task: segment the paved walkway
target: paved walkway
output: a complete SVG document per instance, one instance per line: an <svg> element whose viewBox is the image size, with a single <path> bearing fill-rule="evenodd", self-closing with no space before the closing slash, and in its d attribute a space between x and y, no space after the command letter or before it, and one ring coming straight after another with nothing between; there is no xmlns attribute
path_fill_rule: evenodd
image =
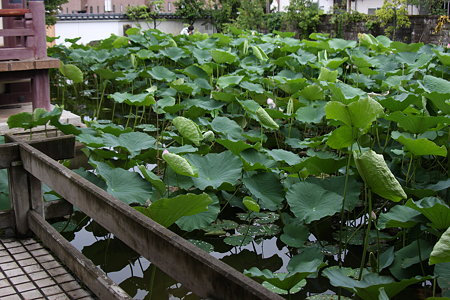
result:
<svg viewBox="0 0 450 300"><path fill-rule="evenodd" d="M41 244L32 239L16 240L18 239L0 239L0 299L4 300L27 299L78 299L89 300L94 298L90 292L81 287L74 277L58 262L54 258Z"/></svg>

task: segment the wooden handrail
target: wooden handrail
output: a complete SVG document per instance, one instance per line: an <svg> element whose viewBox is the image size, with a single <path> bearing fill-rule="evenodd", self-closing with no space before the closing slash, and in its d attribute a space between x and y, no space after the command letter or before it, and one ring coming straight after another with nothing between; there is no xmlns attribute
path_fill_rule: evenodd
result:
<svg viewBox="0 0 450 300"><path fill-rule="evenodd" d="M31 12L31 10L27 9L0 9L0 17L17 16L23 16L26 14Z"/></svg>

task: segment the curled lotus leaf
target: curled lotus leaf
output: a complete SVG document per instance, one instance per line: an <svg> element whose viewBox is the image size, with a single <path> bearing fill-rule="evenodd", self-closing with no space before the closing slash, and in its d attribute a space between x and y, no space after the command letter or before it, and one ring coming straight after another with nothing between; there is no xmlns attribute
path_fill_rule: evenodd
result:
<svg viewBox="0 0 450 300"><path fill-rule="evenodd" d="M383 156L371 150L370 150L360 154L354 153L354 158L358 171L360 175L373 192L384 198L397 202L408 197L407 196L400 184L390 170L385 161Z"/></svg>
<svg viewBox="0 0 450 300"><path fill-rule="evenodd" d="M191 141L196 145L198 146L203 138L203 136L197 124L191 120L184 117L179 116L179 117L174 118L172 122L182 136L187 139Z"/></svg>
<svg viewBox="0 0 450 300"><path fill-rule="evenodd" d="M256 111L256 115L261 125L263 125L263 126L271 129L278 130L279 128L279 126L270 116L262 107L259 107Z"/></svg>
<svg viewBox="0 0 450 300"><path fill-rule="evenodd" d="M197 172L185 158L179 155L171 153L165 153L161 156L166 162L177 174L194 177L198 177L198 176Z"/></svg>

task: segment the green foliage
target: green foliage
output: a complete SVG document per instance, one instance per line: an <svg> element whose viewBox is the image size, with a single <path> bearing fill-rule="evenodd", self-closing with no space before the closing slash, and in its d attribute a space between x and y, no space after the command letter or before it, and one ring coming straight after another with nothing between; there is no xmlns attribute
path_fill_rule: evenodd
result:
<svg viewBox="0 0 450 300"><path fill-rule="evenodd" d="M206 17L207 13L205 0L179 0L175 2L176 10L175 15L185 19L188 23L192 25L196 20L201 19Z"/></svg>
<svg viewBox="0 0 450 300"><path fill-rule="evenodd" d="M283 17L283 21L286 25L288 30L298 32L298 36L305 38L315 31L320 22L320 16L321 12L318 7L317 3L310 0L294 0L290 2L287 11Z"/></svg>
<svg viewBox="0 0 450 300"><path fill-rule="evenodd" d="M45 21L46 25L53 25L55 24L57 20L56 16L58 13L58 11L62 5L68 2L68 0L47 0L45 1L44 2L46 15L45 16Z"/></svg>
<svg viewBox="0 0 450 300"><path fill-rule="evenodd" d="M384 0L383 6L378 10L376 11L376 15L380 22L380 25L385 28L385 34L391 37L395 40L397 37L397 33L399 29L409 27L411 24L408 15L408 0Z"/></svg>
<svg viewBox="0 0 450 300"><path fill-rule="evenodd" d="M127 17L132 20L137 21L143 20L147 25L150 29L150 23L153 23L153 28L156 29L158 23L161 19L159 17L160 12L164 4L164 0L149 0L147 5L127 6L126 13Z"/></svg>
<svg viewBox="0 0 450 300"><path fill-rule="evenodd" d="M96 167L89 178L126 203L154 203L187 195L208 195L213 201L204 212L182 217L176 221L182 235L210 251L227 253L222 260L241 270L246 269L265 286L278 293L297 293L291 297L303 298L301 273L306 272L311 285L328 280L333 286L328 288L337 293L345 289L350 297L369 299L388 299L407 286L422 281L414 276L438 274L436 296L448 295L448 275L446 271L447 231L450 218L448 198L448 162L450 74L447 50L437 46L396 42L386 37L360 33L358 43L316 33L310 34L310 40L296 40L293 33L277 32L265 35L229 27L230 34L174 36L154 30L130 30L125 40L114 36L92 47L78 45L74 39L71 47L58 46L48 51L68 65L77 65L84 79L73 86L59 71L53 74L53 91L76 111L86 106L91 120L85 129L54 123L63 130L77 135L77 140L87 145L84 150ZM268 240L286 247L270 259L249 250L262 248ZM316 273L323 261L322 252L337 259L342 271L330 269ZM28 125L33 116L18 115L17 124ZM288 275L272 273L282 267L280 260L286 261ZM181 203L172 203L163 207L167 214ZM359 270L345 268L355 264L355 259L359 260ZM430 254L438 263L429 267ZM222 1L225 7L235 2Z"/></svg>
<svg viewBox="0 0 450 300"><path fill-rule="evenodd" d="M232 25L240 29L249 30L253 30L262 31L265 27L265 18L264 9L262 5L260 0L249 0L247 1L242 1L241 6L238 10L238 16Z"/></svg>

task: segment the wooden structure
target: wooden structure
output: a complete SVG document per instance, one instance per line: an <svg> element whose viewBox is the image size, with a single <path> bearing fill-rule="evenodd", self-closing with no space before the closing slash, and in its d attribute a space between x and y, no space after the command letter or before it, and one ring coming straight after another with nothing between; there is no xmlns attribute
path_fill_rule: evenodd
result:
<svg viewBox="0 0 450 300"><path fill-rule="evenodd" d="M11 136L6 136L7 144L0 145L0 168L8 168L9 172L10 196L13 203L13 210L0 213L0 227L13 226L18 235L26 235L32 232L68 267L86 284L89 289L101 299L128 299L130 296L124 294L117 286L46 222L46 218L52 217L61 210L67 212L67 207L75 206L121 240L138 253L153 263L167 274L201 297L212 299L283 299L231 267L221 262L177 235L110 195L100 188L55 161L51 157L60 159L73 154L73 137L55 138L30 144L22 142ZM49 186L67 200L48 206L42 202L41 182ZM61 209L55 210L58 205Z"/></svg>
<svg viewBox="0 0 450 300"><path fill-rule="evenodd" d="M59 67L59 60L47 57L46 44L45 21L45 10L43 1L29 0L2 0L2 9L0 9L0 14L3 24L3 29L0 29L0 36L3 40L3 44L0 48L0 105L20 103L23 102L33 102L33 108L44 108L50 111L50 90L48 72L49 68L55 68Z"/></svg>

